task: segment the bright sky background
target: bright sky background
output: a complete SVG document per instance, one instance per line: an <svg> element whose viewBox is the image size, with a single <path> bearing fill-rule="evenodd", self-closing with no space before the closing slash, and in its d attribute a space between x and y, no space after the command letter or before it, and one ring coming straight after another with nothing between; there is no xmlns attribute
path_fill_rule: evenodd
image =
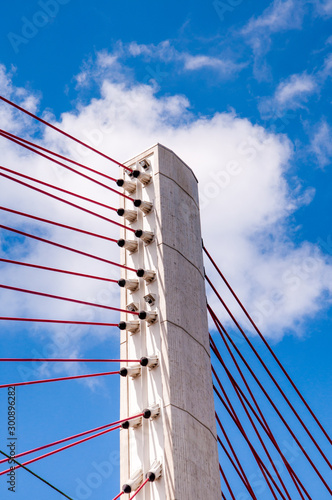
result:
<svg viewBox="0 0 332 500"><path fill-rule="evenodd" d="M174 150L195 172L199 180L203 233L206 244L324 424L331 429L330 399L332 391L330 369L331 349L332 235L330 226L332 138L331 89L332 63L332 0L276 0L272 2L237 0L214 1L121 2L73 0L16 0L5 4L1 17L0 93L50 120L122 162L158 142ZM74 382L18 389L19 452L118 419L118 379L86 383ZM117 436L109 436L30 467L77 499L102 500L118 494ZM2 357L73 356L118 356L118 331L2 324L0 342ZM44 291L116 306L120 300L117 287L1 265L1 283ZM118 229L1 179L0 204L118 238ZM0 238L2 257L118 277L118 270L1 231ZM32 156L1 139L1 164L117 206L117 198ZM0 315L119 321L116 315L69 305L0 291ZM1 104L0 127L26 137L38 138L44 144L117 177L117 168ZM118 261L118 247L28 221L1 211L2 223ZM34 365L28 367L0 366L2 383L73 373L73 368ZM18 476L16 500L41 498L54 499L61 497L22 471ZM1 449L6 445L6 390L0 394ZM13 498L4 484L0 484L1 498ZM324 500L329 496L317 485L317 499ZM101 481L100 462L109 464ZM88 373L93 367L85 366L79 372ZM238 489L238 500L245 498Z"/></svg>

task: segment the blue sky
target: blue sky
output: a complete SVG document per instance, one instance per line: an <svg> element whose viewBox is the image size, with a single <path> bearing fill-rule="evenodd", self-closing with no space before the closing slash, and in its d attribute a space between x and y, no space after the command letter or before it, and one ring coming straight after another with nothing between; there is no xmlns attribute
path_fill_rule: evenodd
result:
<svg viewBox="0 0 332 500"><path fill-rule="evenodd" d="M18 0L6 5L0 20L1 46L0 65L0 93L51 119L122 162L159 141L172 149L192 167L199 179L203 233L206 245L232 282L301 389L328 428L331 424L328 400L331 396L330 354L331 348L331 275L332 233L329 225L332 146L331 84L332 68L332 2L328 0L276 0L272 2L236 0L213 2L123 2L61 0L27 2ZM52 390L29 388L19 390L20 450L115 420L118 415L117 380L88 384L72 382ZM29 327L1 325L1 350L4 356L68 355L97 356L106 349L117 357L117 332ZM118 463L110 451L117 450L117 438L112 436L97 444L86 444L86 454L65 452L60 458L51 458L34 469L78 499L78 484L86 483L102 460L112 464L113 471L87 496L92 499L111 498L118 492ZM10 239L8 233L1 233L2 255L82 270L87 269L117 277L119 272L24 240ZM96 220L75 213L2 179L1 204L94 229ZM39 138L45 144L115 175L116 169L1 105L1 128ZM28 169L32 174L64 186L73 185L82 192L109 203L106 194L53 168L0 140L3 166ZM68 317L90 317L117 320L116 316L59 304L50 312L49 303L1 291L2 312L42 316L46 312ZM50 237L118 260L116 248L1 213L2 223ZM118 289L59 277L52 279L52 291L87 300L118 302ZM2 283L24 287L33 280L35 288L49 292L49 276L1 266ZM3 382L54 375L54 368L34 366L27 375L15 366L0 367ZM25 498L26 486L34 492L32 498L59 496L24 474L19 475L17 499ZM0 426L5 427L5 395L1 395ZM100 222L98 232L110 234L109 225ZM320 500L329 497L316 485ZM58 368L66 376L69 367ZM0 494L10 498L3 486ZM111 228L111 234L117 237L117 228Z"/></svg>

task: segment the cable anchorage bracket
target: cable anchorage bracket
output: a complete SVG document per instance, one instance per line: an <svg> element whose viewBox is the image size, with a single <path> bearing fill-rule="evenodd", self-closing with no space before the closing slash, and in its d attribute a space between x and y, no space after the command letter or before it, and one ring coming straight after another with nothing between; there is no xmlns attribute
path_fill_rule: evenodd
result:
<svg viewBox="0 0 332 500"><path fill-rule="evenodd" d="M139 229L135 231L135 236L143 241L146 246L153 242L154 240L154 233L150 231L146 231Z"/></svg>
<svg viewBox="0 0 332 500"><path fill-rule="evenodd" d="M137 490L142 483L143 481L143 473L142 469L139 469L132 475L122 487L122 489L124 493L130 493L133 491Z"/></svg>
<svg viewBox="0 0 332 500"><path fill-rule="evenodd" d="M120 287L128 289L129 291L133 293L139 289L139 280L137 279L123 279L123 278L118 281L118 284Z"/></svg>
<svg viewBox="0 0 332 500"><path fill-rule="evenodd" d="M137 170L139 166L140 167L146 171L150 169L151 167L151 161L147 158L143 158L145 159L139 160L136 164L136 168Z"/></svg>
<svg viewBox="0 0 332 500"><path fill-rule="evenodd" d="M161 460L155 460L151 466L149 470L146 475L146 478L149 479L150 482L153 482L161 477L162 473L162 464Z"/></svg>
<svg viewBox="0 0 332 500"><path fill-rule="evenodd" d="M144 310L139 312L139 319L141 320L145 320L149 326L157 322L158 316L158 315L157 311L144 311Z"/></svg>
<svg viewBox="0 0 332 500"><path fill-rule="evenodd" d="M129 376L133 379L141 375L141 365L139 364L135 364L137 365L126 366L121 368L119 372L122 377L126 377Z"/></svg>
<svg viewBox="0 0 332 500"><path fill-rule="evenodd" d="M139 278L142 278L149 284L156 280L156 272L153 270L145 270L141 268L139 268L136 273Z"/></svg>
<svg viewBox="0 0 332 500"><path fill-rule="evenodd" d="M132 320L134 321L130 321L124 322L126 321L121 321L118 325L119 329L121 330L125 330L131 333L132 336L140 331L140 322L136 320Z"/></svg>
<svg viewBox="0 0 332 500"><path fill-rule="evenodd" d="M141 366L144 367L148 367L149 370L151 370L158 366L159 364L159 359L158 355L151 355L149 356L145 356L141 357L140 362Z"/></svg>
<svg viewBox="0 0 332 500"><path fill-rule="evenodd" d="M123 209L124 208L120 208L117 210L117 214L122 217L130 223L130 224L133 223L137 221L137 211L133 210Z"/></svg>
<svg viewBox="0 0 332 500"><path fill-rule="evenodd" d="M154 404L151 405L143 410L143 418L153 420L157 418L160 414L161 409L159 404L154 403Z"/></svg>
<svg viewBox="0 0 332 500"><path fill-rule="evenodd" d="M130 255L136 252L138 248L138 242L135 240L126 240L121 238L121 239L118 240L117 243L120 248L124 248L129 251Z"/></svg>
<svg viewBox="0 0 332 500"><path fill-rule="evenodd" d="M132 302L126 305L126 309L130 312L137 312L139 308L139 303L137 302Z"/></svg>
<svg viewBox="0 0 332 500"><path fill-rule="evenodd" d="M140 209L144 214L144 215L148 215L153 209L153 202L143 201L139 199L135 199L134 201L134 205L135 207Z"/></svg>
<svg viewBox="0 0 332 500"><path fill-rule="evenodd" d="M140 181L144 187L150 184L152 180L152 176L149 174L145 172L140 171L135 169L133 172L133 177Z"/></svg>
<svg viewBox="0 0 332 500"><path fill-rule="evenodd" d="M118 179L116 182L117 186L121 187L130 194L133 194L136 190L137 187L135 182L129 181L127 181L123 179Z"/></svg>
<svg viewBox="0 0 332 500"><path fill-rule="evenodd" d="M142 424L142 418L141 416L134 419L127 420L121 424L121 428L124 429L135 428L133 429L140 427Z"/></svg>

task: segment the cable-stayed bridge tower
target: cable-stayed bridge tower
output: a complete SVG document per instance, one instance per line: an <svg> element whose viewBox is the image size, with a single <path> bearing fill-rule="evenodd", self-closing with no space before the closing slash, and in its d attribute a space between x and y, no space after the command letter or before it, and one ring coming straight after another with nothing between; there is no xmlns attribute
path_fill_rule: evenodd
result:
<svg viewBox="0 0 332 500"><path fill-rule="evenodd" d="M145 480L146 474L153 469L157 479L137 494L137 500L183 500L189 498L214 500L220 497L220 484L208 331L197 181L191 169L169 149L158 144L126 163L134 173L123 173L123 187L137 200L137 219L131 202L122 197L122 211L128 227L136 229L138 244L133 241L132 232L123 229L122 236L121 264L140 270L136 279L124 269L122 275L121 309L129 309L128 314L122 313L121 359L148 358L140 362L149 366L125 365L121 382L120 419L147 410L145 417L131 422L129 430L121 432L120 442L121 456L121 485L127 484L130 478L135 486ZM143 311L139 321L130 314L130 310Z"/></svg>

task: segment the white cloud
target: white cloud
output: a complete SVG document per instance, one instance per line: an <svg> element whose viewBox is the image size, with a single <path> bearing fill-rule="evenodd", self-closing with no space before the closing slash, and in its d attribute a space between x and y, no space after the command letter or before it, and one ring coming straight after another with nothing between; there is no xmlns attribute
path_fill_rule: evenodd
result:
<svg viewBox="0 0 332 500"><path fill-rule="evenodd" d="M315 3L318 14L324 17L331 17L332 15L332 0L319 0L315 2Z"/></svg>
<svg viewBox="0 0 332 500"><path fill-rule="evenodd" d="M332 129L330 125L324 120L320 124L315 133L311 142L311 149L317 158L318 162L321 167L325 167L332 162Z"/></svg>
<svg viewBox="0 0 332 500"><path fill-rule="evenodd" d="M301 333L298 324L315 314L327 303L322 300L323 293L331 291L331 267L316 246L305 242L299 245L293 244L287 231L287 219L301 204L310 202L313 193L291 193L284 176L291 161L292 147L286 137L272 134L231 113L217 113L211 118L193 116L189 111L190 105L185 96L158 97L151 86L134 83L127 85L108 79L103 82L100 97L94 99L87 105L63 114L59 126L119 160L124 161L159 141L173 150L193 169L199 180L203 232L206 245L214 255L248 307L256 317L266 335L278 337L291 330L297 334ZM63 279L61 275L51 276L8 266L2 266L1 279L4 283L48 291L89 301L117 304L118 287L91 281ZM35 194L1 179L1 204L104 234L118 235L118 230L95 218ZM25 154L1 140L3 165L21 169L31 174L98 200L118 206L117 199L104 190L34 157ZM114 319L114 314L58 302L50 309L47 300L37 300L33 297L1 291L2 312L9 315L43 316L47 313L60 318ZM66 252L61 252L40 243L26 242L16 249L15 258L61 268L78 270L115 277L119 276L118 269ZM29 223L17 217L1 213L2 219L8 224L42 234L50 238L118 262L118 247L43 225ZM48 129L42 139L43 144L84 162L107 173L113 172L111 164ZM77 348L79 339L83 349L86 330L77 329L75 335L66 335L57 345L62 354ZM1 115L2 128L10 127L10 122ZM98 212L112 216L107 210L98 209ZM110 332L99 332L102 338Z"/></svg>
<svg viewBox="0 0 332 500"><path fill-rule="evenodd" d="M130 55L134 57L144 57L150 60L153 59L157 59L166 63L180 63L182 67L182 70L191 71L196 71L207 68L215 70L224 77L229 77L242 70L247 64L245 63L238 63L229 58L211 56L204 54L194 55L184 51L180 51L173 47L169 41L163 41L157 45L151 44L147 45L134 42L130 43L127 49Z"/></svg>
<svg viewBox="0 0 332 500"><path fill-rule="evenodd" d="M288 110L294 110L305 107L309 97L316 92L317 92L319 87L315 77L306 73L300 74L293 74L284 81L280 82L274 94L271 98L265 98L260 102L259 107L261 113L266 116L276 115L280 116Z"/></svg>
<svg viewBox="0 0 332 500"><path fill-rule="evenodd" d="M235 63L229 59L225 59L227 60L202 55L200 56L195 56L188 54L184 54L183 58L184 62L184 68L187 70L199 70L204 68L208 68L217 70L221 73L225 75L231 75L237 72L246 66L246 63L241 64Z"/></svg>
<svg viewBox="0 0 332 500"><path fill-rule="evenodd" d="M179 52L171 45L170 41L166 40L161 42L157 45L153 44L139 44L136 42L132 42L126 47L122 47L125 52L127 49L131 56L135 57L142 56L146 56L152 58L157 58L162 60L168 62L179 59Z"/></svg>
<svg viewBox="0 0 332 500"><path fill-rule="evenodd" d="M274 0L264 11L260 16L251 19L243 30L243 34L251 34L255 33L257 35L262 32L269 34L292 29L299 29L302 27L303 15L304 17L303 2L296 0Z"/></svg>
<svg viewBox="0 0 332 500"><path fill-rule="evenodd" d="M276 91L275 95L275 99L277 103L280 107L284 107L292 109L299 107L301 107L302 103L306 101L307 97L312 94L316 90L317 86L314 78L312 76L305 74L296 74L292 75L285 81L280 83Z"/></svg>

